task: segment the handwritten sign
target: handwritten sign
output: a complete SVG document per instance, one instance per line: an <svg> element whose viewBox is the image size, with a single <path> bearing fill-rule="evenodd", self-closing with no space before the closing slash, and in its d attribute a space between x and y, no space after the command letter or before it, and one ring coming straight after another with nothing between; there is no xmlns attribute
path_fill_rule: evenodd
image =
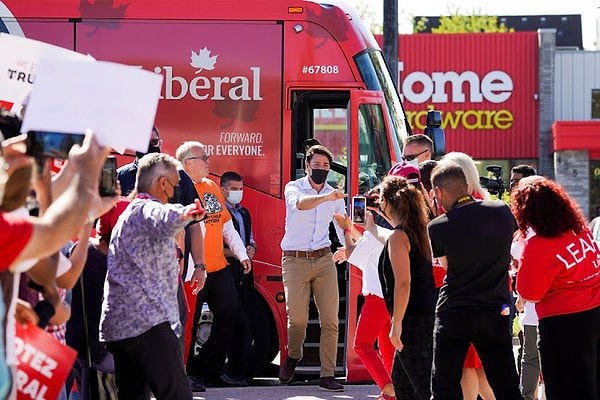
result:
<svg viewBox="0 0 600 400"><path fill-rule="evenodd" d="M70 60L42 59L38 65L36 80L31 92L22 127L22 133L31 130L70 133L84 133L88 128L93 131L100 144L112 147L121 154L127 149L142 151L147 150L158 105L162 83L162 75L135 67L109 62L83 62Z"/></svg>
<svg viewBox="0 0 600 400"><path fill-rule="evenodd" d="M38 63L42 59L62 59L86 61L94 61L93 57L85 55L60 47L39 41L5 33L0 33L0 67L0 99L10 103L15 103L20 104L31 90L36 77Z"/></svg>

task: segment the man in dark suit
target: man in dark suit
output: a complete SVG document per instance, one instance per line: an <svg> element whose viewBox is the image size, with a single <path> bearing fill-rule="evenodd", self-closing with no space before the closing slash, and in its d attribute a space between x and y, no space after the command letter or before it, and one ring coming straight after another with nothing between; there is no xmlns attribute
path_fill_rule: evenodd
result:
<svg viewBox="0 0 600 400"><path fill-rule="evenodd" d="M227 367L229 374L239 380L242 386L246 385L249 377L249 367L245 362L251 340L251 327L243 307L247 293L253 286L253 276L252 271L244 275L244 268L224 242L224 253L229 264L240 296L242 309L238 314L238 321L236 321L236 332L244 333L241 337L237 335L233 338L228 356L228 362ZM220 187L225 199L225 204L231 216L234 226L246 248L248 257L252 260L256 252L256 243L253 237L251 215L247 208L243 207L240 203L243 197L243 177L236 172L228 171L221 176Z"/></svg>

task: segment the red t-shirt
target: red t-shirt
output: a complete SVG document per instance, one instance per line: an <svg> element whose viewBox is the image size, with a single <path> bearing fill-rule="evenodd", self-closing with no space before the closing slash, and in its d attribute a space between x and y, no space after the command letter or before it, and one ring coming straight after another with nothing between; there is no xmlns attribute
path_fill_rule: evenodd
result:
<svg viewBox="0 0 600 400"><path fill-rule="evenodd" d="M536 302L536 310L540 319L545 317L580 312L600 306L600 251L588 229L577 235L572 232L566 233L557 238L546 238L536 235L526 240L517 277L517 290L524 299Z"/></svg>
<svg viewBox="0 0 600 400"><path fill-rule="evenodd" d="M6 270L13 262L21 252L30 239L33 231L33 227L31 223L26 217L0 212L0 270Z"/></svg>

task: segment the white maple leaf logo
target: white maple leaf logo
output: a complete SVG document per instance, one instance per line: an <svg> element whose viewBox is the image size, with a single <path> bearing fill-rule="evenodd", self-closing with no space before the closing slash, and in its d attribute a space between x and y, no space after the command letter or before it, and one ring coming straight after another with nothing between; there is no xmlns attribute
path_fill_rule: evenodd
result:
<svg viewBox="0 0 600 400"><path fill-rule="evenodd" d="M217 60L218 55L210 56L211 52L206 46L202 49L198 51L200 52L196 53L192 49L191 54L191 61L190 65L193 67L199 69L194 73L197 74L204 69L208 70L212 70L215 68L215 64Z"/></svg>

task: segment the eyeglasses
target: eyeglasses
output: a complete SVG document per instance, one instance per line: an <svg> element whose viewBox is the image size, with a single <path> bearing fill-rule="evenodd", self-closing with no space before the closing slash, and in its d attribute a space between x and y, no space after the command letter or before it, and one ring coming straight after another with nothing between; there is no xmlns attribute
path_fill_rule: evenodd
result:
<svg viewBox="0 0 600 400"><path fill-rule="evenodd" d="M403 155L402 158L405 161L411 161L413 160L422 154L430 150L428 149L426 149L421 152L416 154L410 155Z"/></svg>
<svg viewBox="0 0 600 400"><path fill-rule="evenodd" d="M210 156L208 154L206 155L201 156L187 157L186 159L194 160L195 159L199 159L205 162L207 162L209 160Z"/></svg>
<svg viewBox="0 0 600 400"><path fill-rule="evenodd" d="M162 144L162 139L150 139L150 143L149 141L150 146L155 147L160 147Z"/></svg>

